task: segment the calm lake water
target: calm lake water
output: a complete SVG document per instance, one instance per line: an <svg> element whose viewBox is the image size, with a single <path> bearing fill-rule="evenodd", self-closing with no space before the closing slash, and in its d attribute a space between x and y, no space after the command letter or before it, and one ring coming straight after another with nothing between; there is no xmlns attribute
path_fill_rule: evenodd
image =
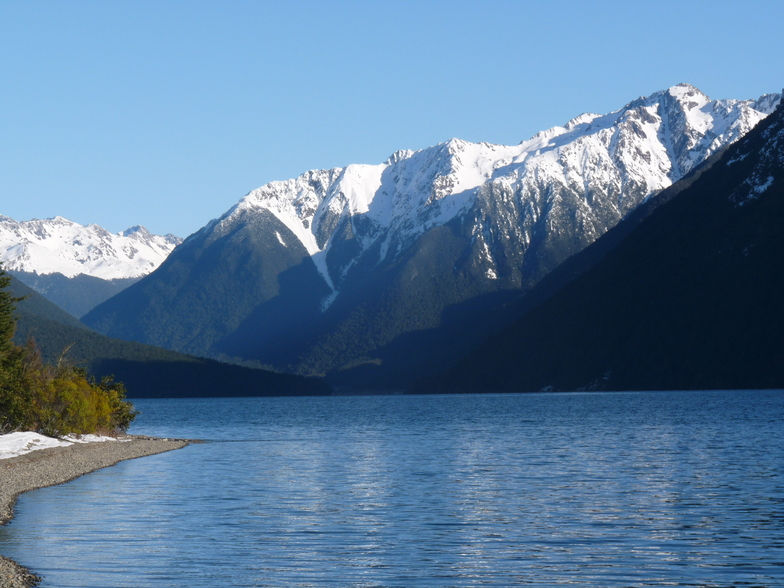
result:
<svg viewBox="0 0 784 588"><path fill-rule="evenodd" d="M14 522L0 529L0 551L45 576L42 587L310 587L637 586L784 586L784 391L748 392L641 393L148 400L135 403L142 412L131 433L202 439L211 442L164 454L125 462L66 484L22 495Z"/></svg>

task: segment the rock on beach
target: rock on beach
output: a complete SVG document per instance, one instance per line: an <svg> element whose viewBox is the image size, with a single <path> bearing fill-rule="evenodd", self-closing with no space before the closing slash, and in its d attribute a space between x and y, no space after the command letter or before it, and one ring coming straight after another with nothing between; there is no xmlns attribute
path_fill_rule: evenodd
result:
<svg viewBox="0 0 784 588"><path fill-rule="evenodd" d="M34 586L40 582L41 578L15 562L0 555L0 588L26 588Z"/></svg>
<svg viewBox="0 0 784 588"><path fill-rule="evenodd" d="M113 465L121 461L160 453L184 447L193 441L178 439L165 439L128 435L114 442L76 443L68 446L43 449L15 457L0 460L0 524L5 524L12 518L14 505L18 495L31 490L63 483L95 470ZM27 588L38 583L40 578L8 558L0 556L0 588Z"/></svg>

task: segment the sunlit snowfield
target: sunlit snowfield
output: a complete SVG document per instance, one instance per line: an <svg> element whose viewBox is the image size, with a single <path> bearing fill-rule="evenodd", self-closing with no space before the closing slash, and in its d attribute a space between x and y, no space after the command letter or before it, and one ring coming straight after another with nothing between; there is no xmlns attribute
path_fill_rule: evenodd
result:
<svg viewBox="0 0 784 588"><path fill-rule="evenodd" d="M122 463L61 486L28 493L19 500L16 519L0 531L0 551L44 575L43 587L205 587L229 586L310 587L335 586L375 587L552 586L784 586L784 392L757 392L639 393L521 395L169 400L137 401L142 414L131 432L161 436L196 437L214 441L165 454Z"/></svg>

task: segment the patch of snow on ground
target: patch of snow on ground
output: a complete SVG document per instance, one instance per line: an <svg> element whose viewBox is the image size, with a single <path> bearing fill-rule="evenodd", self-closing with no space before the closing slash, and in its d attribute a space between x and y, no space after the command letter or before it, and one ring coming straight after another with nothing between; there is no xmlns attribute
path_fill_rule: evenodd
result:
<svg viewBox="0 0 784 588"><path fill-rule="evenodd" d="M96 442L117 441L118 439L114 437L91 434L86 434L80 435L70 434L62 438L64 440L73 443L89 443Z"/></svg>
<svg viewBox="0 0 784 588"><path fill-rule="evenodd" d="M742 161L748 156L748 154L744 154L736 157L730 160L725 165L729 166L737 162Z"/></svg>
<svg viewBox="0 0 784 588"><path fill-rule="evenodd" d="M772 184L774 180L773 176L769 176L765 182L761 184L758 184L751 189L757 194L761 194L765 192Z"/></svg>
<svg viewBox="0 0 784 588"><path fill-rule="evenodd" d="M16 432L4 435L0 435L0 460L10 458L29 453L33 451L54 447L62 447L71 445L74 443L85 443L94 442L115 441L116 438L96 435L82 435L80 436L72 435L59 439L46 436L33 432Z"/></svg>

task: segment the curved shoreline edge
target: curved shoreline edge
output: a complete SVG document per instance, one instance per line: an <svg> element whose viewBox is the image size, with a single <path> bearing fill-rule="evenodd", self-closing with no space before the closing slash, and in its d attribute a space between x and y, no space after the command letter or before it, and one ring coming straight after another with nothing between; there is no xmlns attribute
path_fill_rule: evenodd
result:
<svg viewBox="0 0 784 588"><path fill-rule="evenodd" d="M121 441L113 442L76 443L66 447L58 447L39 450L16 457L0 460L0 525L6 524L13 516L17 497L24 492L64 483L96 470L114 465L119 462L178 449L197 441L192 440L155 438L145 436L125 435ZM0 588L28 588L36 585L42 579L10 559L0 555Z"/></svg>

